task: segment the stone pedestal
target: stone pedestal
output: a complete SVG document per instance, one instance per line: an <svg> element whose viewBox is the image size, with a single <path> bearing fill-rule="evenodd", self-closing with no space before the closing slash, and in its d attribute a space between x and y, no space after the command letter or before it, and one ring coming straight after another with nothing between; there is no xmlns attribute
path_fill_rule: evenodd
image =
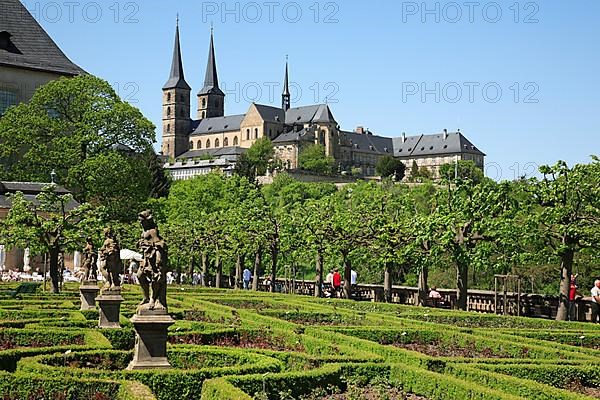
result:
<svg viewBox="0 0 600 400"><path fill-rule="evenodd" d="M96 308L96 298L100 290L96 282L90 281L83 281L79 289L80 293L80 297L81 303L80 310L90 310Z"/></svg>
<svg viewBox="0 0 600 400"><path fill-rule="evenodd" d="M167 328L175 322L168 314L166 310L155 310L139 309L137 313L130 319L134 325L136 332L134 355L133 359L127 368L129 370L152 369L165 369L171 367L167 359L166 345L167 343Z"/></svg>
<svg viewBox="0 0 600 400"><path fill-rule="evenodd" d="M112 289L110 290L103 290L100 296L96 298L99 306L99 328L120 328L120 306L124 299L121 295L120 289Z"/></svg>

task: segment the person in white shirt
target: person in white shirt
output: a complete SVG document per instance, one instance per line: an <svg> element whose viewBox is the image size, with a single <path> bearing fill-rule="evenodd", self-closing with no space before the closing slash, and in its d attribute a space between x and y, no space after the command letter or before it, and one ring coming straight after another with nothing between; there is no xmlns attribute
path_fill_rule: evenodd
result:
<svg viewBox="0 0 600 400"><path fill-rule="evenodd" d="M594 287L591 289L592 303L593 301L592 308L592 322L597 323L595 322L599 322L600 311L600 279L596 279L594 283Z"/></svg>
<svg viewBox="0 0 600 400"><path fill-rule="evenodd" d="M351 285L353 286L357 284L357 272L353 270L351 270Z"/></svg>
<svg viewBox="0 0 600 400"><path fill-rule="evenodd" d="M332 285L333 283L333 272L331 269L328 274L327 274L325 279L325 283L328 284Z"/></svg>
<svg viewBox="0 0 600 400"><path fill-rule="evenodd" d="M246 267L243 271L243 286L245 290L249 290L250 288L250 282L252 278L252 274L250 270L247 268Z"/></svg>
<svg viewBox="0 0 600 400"><path fill-rule="evenodd" d="M429 298L434 299L441 299L442 297L440 293L438 292L436 286L432 287L429 293Z"/></svg>

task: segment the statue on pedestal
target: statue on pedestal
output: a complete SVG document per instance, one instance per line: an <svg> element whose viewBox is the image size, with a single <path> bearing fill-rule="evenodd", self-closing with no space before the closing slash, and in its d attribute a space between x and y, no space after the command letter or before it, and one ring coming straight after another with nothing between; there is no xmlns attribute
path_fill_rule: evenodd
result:
<svg viewBox="0 0 600 400"><path fill-rule="evenodd" d="M139 281L142 288L144 298L140 304L139 310L162 310L166 311L167 307L166 298L167 248L165 241L159 234L158 228L150 211L148 210L141 212L138 216L143 230L141 238L138 242L138 248L142 251L143 259L140 264L137 275Z"/></svg>
<svg viewBox="0 0 600 400"><path fill-rule="evenodd" d="M103 289L116 290L120 290L120 275L121 265L119 244L114 233L109 227L104 230L105 238L104 243L100 250L101 272L105 280L105 284Z"/></svg>
<svg viewBox="0 0 600 400"><path fill-rule="evenodd" d="M97 262L98 256L92 240L89 236L86 240L86 245L82 253L82 281L83 283L91 281L92 282L97 282Z"/></svg>

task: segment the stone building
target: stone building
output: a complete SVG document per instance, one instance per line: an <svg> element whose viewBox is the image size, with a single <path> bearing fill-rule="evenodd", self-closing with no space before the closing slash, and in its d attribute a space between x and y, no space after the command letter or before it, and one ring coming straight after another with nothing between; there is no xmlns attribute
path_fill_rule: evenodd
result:
<svg viewBox="0 0 600 400"><path fill-rule="evenodd" d="M218 169L231 173L238 157L259 138L268 137L273 143L276 157L289 170L299 169L299 155L304 147L311 144L323 145L326 155L335 158L338 172L359 168L364 176L374 176L377 160L386 155L397 157L408 163L416 162L431 169L435 177L442 162L454 162L458 159L473 159L482 169L484 154L473 146L461 133L425 135L395 138L373 135L368 129L358 128L351 132L342 130L327 103L292 107L289 86L288 62L286 62L281 107L252 103L245 114L235 115L225 115L225 96L219 85L213 33L211 32L204 85L197 94L197 105L196 120L191 117L191 88L185 79L180 43L179 28L177 24L170 76L163 87L162 110L162 153L168 161L165 166L175 179L186 179Z"/></svg>
<svg viewBox="0 0 600 400"><path fill-rule="evenodd" d="M30 99L37 88L53 80L63 76L70 77L85 73L79 66L70 61L19 0L1 0L0 5L0 116L11 106Z"/></svg>

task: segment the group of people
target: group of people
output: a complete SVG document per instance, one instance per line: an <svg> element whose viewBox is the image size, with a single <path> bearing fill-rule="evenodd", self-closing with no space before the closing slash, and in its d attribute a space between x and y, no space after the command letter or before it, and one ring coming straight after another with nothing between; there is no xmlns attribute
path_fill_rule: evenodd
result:
<svg viewBox="0 0 600 400"><path fill-rule="evenodd" d="M344 283L343 278L338 269L330 270L326 276L323 285L323 292L326 297L341 297L342 291L342 287ZM352 287L356 286L357 280L358 275L356 271L351 270L350 277L350 282Z"/></svg>
<svg viewBox="0 0 600 400"><path fill-rule="evenodd" d="M596 323L600 323L600 279L596 279L590 292L591 296L591 322ZM578 292L577 278L578 274L570 276L570 284L568 296L569 303L568 312L568 320L579 320L575 314L575 310L576 300L581 297Z"/></svg>

